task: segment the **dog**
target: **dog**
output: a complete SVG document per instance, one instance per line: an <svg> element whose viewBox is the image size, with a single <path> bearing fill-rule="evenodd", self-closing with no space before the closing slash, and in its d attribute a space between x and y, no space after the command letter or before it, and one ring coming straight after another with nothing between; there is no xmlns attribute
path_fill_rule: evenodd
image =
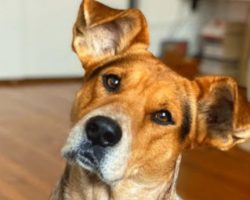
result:
<svg viewBox="0 0 250 200"><path fill-rule="evenodd" d="M209 76L197 78L191 81L174 72L148 51L149 41L148 27L144 15L137 9L118 10L113 9L93 0L84 0L81 5L76 22L73 29L73 39L72 46L79 58L86 72L83 79L83 84L76 96L72 111L72 129L62 152L67 162L65 170L49 200L169 200L178 199L175 188L182 151L188 149L206 145L225 150L232 148L235 144L243 142L250 138L250 105L239 91L236 82L228 77Z"/></svg>

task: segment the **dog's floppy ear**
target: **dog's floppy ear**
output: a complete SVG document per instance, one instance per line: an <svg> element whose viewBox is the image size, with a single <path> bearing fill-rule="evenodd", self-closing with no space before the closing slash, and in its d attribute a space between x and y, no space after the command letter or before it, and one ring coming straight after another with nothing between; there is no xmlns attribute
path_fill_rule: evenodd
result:
<svg viewBox="0 0 250 200"><path fill-rule="evenodd" d="M86 70L101 63L102 61L106 61L136 46L136 50L141 48L145 49L148 48L149 38L146 21L143 15L140 11L135 9L121 10L113 9L93 0L83 0L78 15L77 20L73 29L73 38L72 47L79 57L83 65Z"/></svg>
<svg viewBox="0 0 250 200"><path fill-rule="evenodd" d="M214 146L222 150L226 150L230 148L236 144L246 141L250 136L250 104L245 97L238 87L236 83L233 79L226 77L211 77L206 77L198 78L194 81L197 93L197 101L198 105L197 114L197 129L195 139L197 143L206 143L210 145Z"/></svg>

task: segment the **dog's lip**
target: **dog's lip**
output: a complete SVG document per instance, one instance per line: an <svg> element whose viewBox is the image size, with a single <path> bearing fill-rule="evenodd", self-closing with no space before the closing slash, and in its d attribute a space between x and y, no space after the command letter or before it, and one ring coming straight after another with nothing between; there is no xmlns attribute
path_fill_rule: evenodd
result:
<svg viewBox="0 0 250 200"><path fill-rule="evenodd" d="M85 166L86 165L88 167L92 168L93 170L97 170L97 166L98 166L97 160L94 155L90 152L82 151L80 151L78 156L78 160Z"/></svg>
<svg viewBox="0 0 250 200"><path fill-rule="evenodd" d="M92 153L88 152L81 152L80 150L79 155L80 153L80 157L82 157L86 159L90 162L94 164L98 164L96 163L96 159Z"/></svg>
<svg viewBox="0 0 250 200"><path fill-rule="evenodd" d="M103 176L102 172L98 166L95 156L90 152L79 152L79 156L77 157L77 161L80 166L81 166L86 170L87 170L92 173L96 174L99 178L105 182L112 184L118 182L124 178L122 177L120 177L111 181L108 181L104 179L104 174Z"/></svg>
<svg viewBox="0 0 250 200"><path fill-rule="evenodd" d="M87 159L83 157L79 157L78 159L78 163L79 161L82 166L83 164L83 167L87 167L89 170L89 166L91 169L95 169L95 166L92 164L94 163L92 163Z"/></svg>

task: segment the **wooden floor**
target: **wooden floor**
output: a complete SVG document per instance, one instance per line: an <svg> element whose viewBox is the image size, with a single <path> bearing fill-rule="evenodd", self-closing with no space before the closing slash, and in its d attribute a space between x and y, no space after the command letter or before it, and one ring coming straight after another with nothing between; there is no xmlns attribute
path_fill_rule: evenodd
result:
<svg viewBox="0 0 250 200"><path fill-rule="evenodd" d="M19 86L15 85L0 86L0 200L44 200L48 198L50 192L61 173L63 168L63 161L60 156L60 150L66 139L69 129L69 117L70 109L73 97L76 90L80 86L79 82L65 82L63 83L57 83L26 85ZM250 200L250 154L244 152L236 148L229 152L225 153L210 149L193 151L185 154L183 160L179 179L178 190L180 194L188 200Z"/></svg>

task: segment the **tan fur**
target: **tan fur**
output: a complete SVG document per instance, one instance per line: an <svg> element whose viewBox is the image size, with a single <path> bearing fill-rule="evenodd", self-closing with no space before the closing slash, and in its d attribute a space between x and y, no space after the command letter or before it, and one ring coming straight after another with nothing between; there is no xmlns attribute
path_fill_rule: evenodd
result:
<svg viewBox="0 0 250 200"><path fill-rule="evenodd" d="M86 71L83 81L83 85L76 97L72 112L72 120L73 126L79 122L91 112L107 106L112 106L113 112L122 112L131 120L131 132L127 133L132 138L125 170L121 179L111 183L106 183L97 176L89 172L76 164L68 165L68 172L64 174L64 183L60 182L51 200L142 200L158 200L175 199L175 183L177 160L184 148L192 148L199 145L207 144L225 150L240 142L244 142L249 137L250 125L250 106L239 92L236 84L231 78L223 77L206 77L190 81L178 75L162 63L147 50L148 44L148 33L145 18L138 10L131 9L127 10L117 10L109 8L97 2L89 0L82 3L76 23L74 27L73 48L79 57ZM103 74L115 74L121 77L122 83L119 93L115 94L108 93L103 86L101 78ZM171 126L162 126L152 122L150 113L166 108L172 114L175 124ZM224 116L224 111L230 114ZM222 105L225 110L220 111Z"/></svg>

